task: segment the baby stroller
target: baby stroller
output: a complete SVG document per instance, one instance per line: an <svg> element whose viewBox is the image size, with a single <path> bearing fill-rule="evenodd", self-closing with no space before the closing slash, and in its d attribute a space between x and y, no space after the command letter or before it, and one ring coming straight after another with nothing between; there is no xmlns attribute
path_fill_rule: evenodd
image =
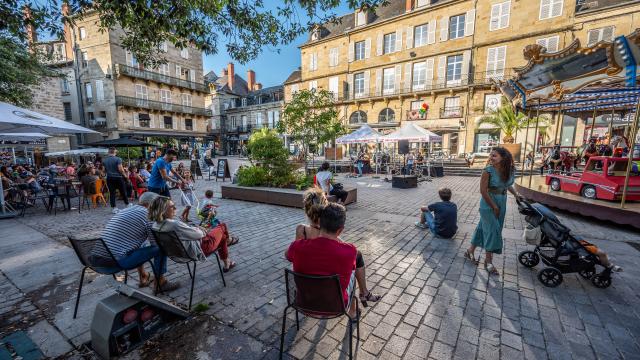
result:
<svg viewBox="0 0 640 360"><path fill-rule="evenodd" d="M541 260L546 266L538 272L537 276L541 283L549 287L555 287L561 284L563 280L563 274L576 272L586 279L590 279L593 285L599 288L608 288L611 284L611 269L603 266L605 270L597 274L596 265L602 265L596 255L588 251L578 238L571 234L571 230L562 224L555 214L542 204L523 201L518 201L518 209L520 213L526 216L527 227L524 232L523 237L529 245L535 245L535 249L519 252L518 259L520 263L529 268L535 267Z"/></svg>

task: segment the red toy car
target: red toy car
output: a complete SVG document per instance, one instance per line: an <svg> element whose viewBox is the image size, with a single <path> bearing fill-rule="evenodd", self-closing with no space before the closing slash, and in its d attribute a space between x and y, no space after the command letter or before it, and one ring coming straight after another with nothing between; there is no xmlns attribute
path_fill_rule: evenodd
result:
<svg viewBox="0 0 640 360"><path fill-rule="evenodd" d="M561 174L555 173L546 175L545 182L553 191L565 191L579 194L586 198L593 199L616 200L620 200L622 196L626 172L629 158L625 157L616 157L594 156L589 158L589 160L582 173L577 172L566 174ZM626 198L628 200L640 200L640 174L637 172L637 167L633 167L636 171L630 174ZM634 163L640 163L640 158L635 158Z"/></svg>

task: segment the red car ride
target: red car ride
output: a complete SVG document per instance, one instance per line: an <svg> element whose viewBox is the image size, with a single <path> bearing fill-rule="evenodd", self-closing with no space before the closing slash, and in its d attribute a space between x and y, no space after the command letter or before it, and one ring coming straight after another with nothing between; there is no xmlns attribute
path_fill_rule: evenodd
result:
<svg viewBox="0 0 640 360"><path fill-rule="evenodd" d="M577 172L566 174L560 174L554 173L546 175L545 182L553 191L563 191L577 193L588 199L620 200L622 196L626 172L629 158L620 157L591 156L582 173ZM637 171L638 167L634 166L635 171L630 174L626 198L628 200L640 200L640 175ZM640 158L635 158L633 163L640 164Z"/></svg>

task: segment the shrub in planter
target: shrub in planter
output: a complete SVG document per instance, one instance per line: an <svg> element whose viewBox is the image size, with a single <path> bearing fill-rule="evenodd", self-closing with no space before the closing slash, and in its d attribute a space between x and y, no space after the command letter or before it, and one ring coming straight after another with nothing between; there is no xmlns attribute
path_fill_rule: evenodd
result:
<svg viewBox="0 0 640 360"><path fill-rule="evenodd" d="M255 166L251 166L245 167L239 169L237 174L238 178L238 185L251 187L254 186L263 186L268 185L268 174L267 170L261 167Z"/></svg>
<svg viewBox="0 0 640 360"><path fill-rule="evenodd" d="M267 129L263 129L252 134L249 140L248 147L248 155L254 166L264 170L265 177L265 185L277 187L285 187L295 183L296 179L293 173L293 167L288 161L289 154L277 132Z"/></svg>

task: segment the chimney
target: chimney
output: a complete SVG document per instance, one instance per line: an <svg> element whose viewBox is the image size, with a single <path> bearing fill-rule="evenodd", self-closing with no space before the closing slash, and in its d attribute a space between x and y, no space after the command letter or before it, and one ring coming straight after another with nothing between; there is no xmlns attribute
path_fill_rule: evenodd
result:
<svg viewBox="0 0 640 360"><path fill-rule="evenodd" d="M261 90L263 86L262 85L261 83L256 83L254 86L254 90Z"/></svg>
<svg viewBox="0 0 640 360"><path fill-rule="evenodd" d="M26 34L28 44L31 48L37 41L37 34L34 27L33 23L33 19L31 9L26 5L23 10Z"/></svg>
<svg viewBox="0 0 640 360"><path fill-rule="evenodd" d="M405 0L406 13L407 12L409 12L413 10L413 0Z"/></svg>
<svg viewBox="0 0 640 360"><path fill-rule="evenodd" d="M233 91L234 85L234 79L235 75L234 70L234 64L230 62L229 64L228 62L227 68L228 84L229 88Z"/></svg>
<svg viewBox="0 0 640 360"><path fill-rule="evenodd" d="M74 58L73 54L72 33L71 25L69 21L64 18L70 17L70 11L68 3L64 1L61 9L63 17L64 27L64 36L65 46L66 60L70 60Z"/></svg>
<svg viewBox="0 0 640 360"><path fill-rule="evenodd" d="M249 91L257 90L255 88L256 83L255 82L255 72L252 70L248 70L247 73L247 86Z"/></svg>
<svg viewBox="0 0 640 360"><path fill-rule="evenodd" d="M225 68L223 68L221 72L221 77L227 76L227 69Z"/></svg>

